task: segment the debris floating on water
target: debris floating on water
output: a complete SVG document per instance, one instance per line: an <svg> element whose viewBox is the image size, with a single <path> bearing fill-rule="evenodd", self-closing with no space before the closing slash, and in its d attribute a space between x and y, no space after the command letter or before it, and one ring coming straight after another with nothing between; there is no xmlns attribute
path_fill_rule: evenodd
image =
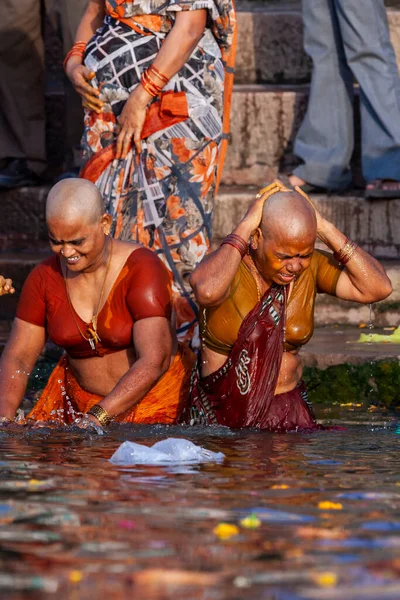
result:
<svg viewBox="0 0 400 600"><path fill-rule="evenodd" d="M214 452L196 445L190 441L182 438L168 438L156 443L150 447L128 441L125 441L116 451L109 460L113 463L119 465L123 465L146 464L150 465L167 464L195 464L205 462L222 462L226 456L220 452Z"/></svg>
<svg viewBox="0 0 400 600"><path fill-rule="evenodd" d="M259 518L256 514L251 514L246 517L240 520L240 523L242 527L250 529L254 529L258 528L261 524L261 520Z"/></svg>
<svg viewBox="0 0 400 600"><path fill-rule="evenodd" d="M365 334L361 334L358 343L369 343L373 342L378 343L393 343L400 344L400 326L394 330L392 334L385 335L381 334L371 334L373 333Z"/></svg>

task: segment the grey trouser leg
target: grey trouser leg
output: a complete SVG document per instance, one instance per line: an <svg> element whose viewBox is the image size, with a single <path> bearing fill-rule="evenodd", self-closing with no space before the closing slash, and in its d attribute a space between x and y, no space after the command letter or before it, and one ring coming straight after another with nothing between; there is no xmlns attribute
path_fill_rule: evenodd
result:
<svg viewBox="0 0 400 600"><path fill-rule="evenodd" d="M400 80L394 52L390 41L386 10L383 0L335 0L347 62L360 86L360 99L362 134L362 164L364 177L368 181L380 178L388 178L400 180Z"/></svg>
<svg viewBox="0 0 400 600"><path fill-rule="evenodd" d="M41 29L40 0L0 0L0 158L27 158L29 168L40 174L46 167L45 134L44 81L44 50Z"/></svg>
<svg viewBox="0 0 400 600"><path fill-rule="evenodd" d="M377 178L387 178L400 179L400 85L394 53L389 38L386 13L383 0L303 0L303 10L305 25L305 47L313 61L313 75L308 111L295 143L295 153L306 163L295 170L295 174L311 183L330 188L341 188L350 182L349 164L353 147L352 79L354 75L360 85L360 98L362 121L362 155L363 172L367 181Z"/></svg>
<svg viewBox="0 0 400 600"><path fill-rule="evenodd" d="M295 169L294 173L309 183L335 189L346 187L352 181L349 167L354 141L353 116L353 76L346 63L336 12L333 0L303 0L304 38L305 49L313 61L312 81L307 112L297 136L294 148L295 154L303 160L304 164Z"/></svg>

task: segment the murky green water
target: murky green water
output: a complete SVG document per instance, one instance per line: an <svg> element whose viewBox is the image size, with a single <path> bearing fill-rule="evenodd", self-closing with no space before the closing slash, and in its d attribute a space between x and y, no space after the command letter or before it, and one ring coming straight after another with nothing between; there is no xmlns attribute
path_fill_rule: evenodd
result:
<svg viewBox="0 0 400 600"><path fill-rule="evenodd" d="M73 430L0 430L0 597L15 599L35 598L78 599L247 599L289 600L302 599L400 599L400 436L395 433L396 419L374 414L347 412L341 417L347 431L279 435L253 431L233 432L221 429L147 428L114 427L101 437ZM115 467L106 461L124 439L150 444L170 436L185 437L212 450L225 452L224 464L189 467ZM236 534L222 540L213 530L221 523L236 525ZM251 514L258 515L249 520L256 528L245 527L239 521Z"/></svg>

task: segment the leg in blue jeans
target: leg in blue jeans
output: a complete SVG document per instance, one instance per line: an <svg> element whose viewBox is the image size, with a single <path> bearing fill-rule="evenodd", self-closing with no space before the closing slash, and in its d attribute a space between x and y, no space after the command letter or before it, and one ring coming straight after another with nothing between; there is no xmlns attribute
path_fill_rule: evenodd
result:
<svg viewBox="0 0 400 600"><path fill-rule="evenodd" d="M346 59L349 66L360 86L360 102L362 125L362 159L363 173L367 182L376 179L391 179L400 180L400 80L394 52L390 42L386 11L383 0L335 0Z"/></svg>
<svg viewBox="0 0 400 600"><path fill-rule="evenodd" d="M296 139L294 152L305 162L294 170L294 174L311 184L333 189L341 189L349 185L351 181L349 165L354 143L353 124L353 76L347 65L334 0L303 0L304 38L305 50L313 60L313 70L309 102L307 112Z"/></svg>
<svg viewBox="0 0 400 600"><path fill-rule="evenodd" d="M341 188L351 180L348 167L353 146L352 99L352 73L360 84L360 99L362 122L362 156L363 172L367 181L383 178L400 180L400 82L394 53L389 38L387 19L384 0L303 0L303 11L305 23L305 47L313 60L314 70L308 111L295 144L295 151L306 163L295 170L295 174L308 182L330 188ZM325 19L320 15L324 4ZM331 25L330 30L326 22L329 17ZM347 93L347 102L343 93L345 89Z"/></svg>

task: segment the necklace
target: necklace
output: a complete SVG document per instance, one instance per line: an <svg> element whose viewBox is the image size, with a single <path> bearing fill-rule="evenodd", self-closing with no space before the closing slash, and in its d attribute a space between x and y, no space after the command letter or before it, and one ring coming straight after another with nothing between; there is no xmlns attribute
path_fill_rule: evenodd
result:
<svg viewBox="0 0 400 600"><path fill-rule="evenodd" d="M97 322L99 311L104 293L105 286L111 262L113 243L113 239L110 237L110 249L103 282L96 310L92 317L91 321L92 327L88 326L86 331L90 334L88 338L82 331L76 318L75 313L70 297L67 283L68 279L68 269L66 270L64 278L68 303L76 326L80 334L84 340L88 341L92 350L95 351L97 343L101 341L101 340L97 332Z"/></svg>
<svg viewBox="0 0 400 600"><path fill-rule="evenodd" d="M261 299L261 289L260 289L258 277L259 277L257 269L249 250L248 254L249 262L251 271L256 284L258 303Z"/></svg>

